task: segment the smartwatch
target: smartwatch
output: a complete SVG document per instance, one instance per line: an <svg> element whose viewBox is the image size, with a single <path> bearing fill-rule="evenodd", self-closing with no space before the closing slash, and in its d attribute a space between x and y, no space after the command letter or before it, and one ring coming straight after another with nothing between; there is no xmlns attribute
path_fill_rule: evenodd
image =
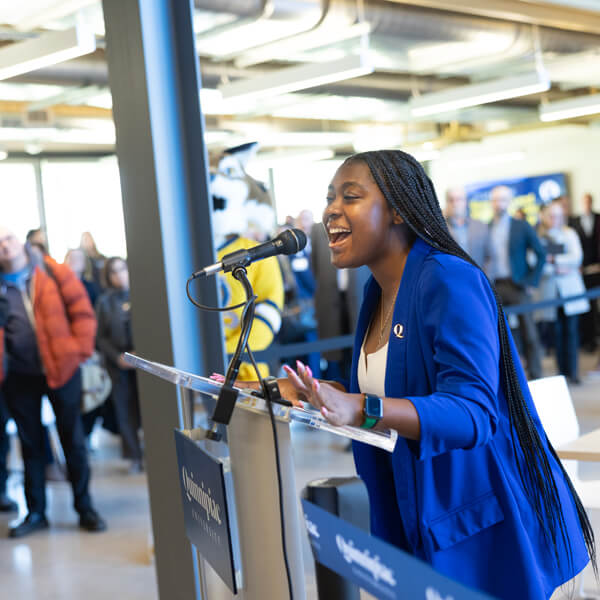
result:
<svg viewBox="0 0 600 600"><path fill-rule="evenodd" d="M380 421L383 416L383 403L382 398L374 395L364 394L364 404L363 413L364 419L360 427L364 429L372 429Z"/></svg>

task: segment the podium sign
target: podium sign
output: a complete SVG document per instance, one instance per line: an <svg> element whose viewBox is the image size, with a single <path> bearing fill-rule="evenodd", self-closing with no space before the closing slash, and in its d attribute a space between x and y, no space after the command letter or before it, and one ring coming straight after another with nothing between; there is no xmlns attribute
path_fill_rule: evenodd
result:
<svg viewBox="0 0 600 600"><path fill-rule="evenodd" d="M379 599L443 600L492 600L492 597L481 592L472 590L438 573L427 564L352 525L306 500L302 500L304 515L309 538L316 560L341 576L353 582Z"/></svg>
<svg viewBox="0 0 600 600"><path fill-rule="evenodd" d="M202 442L195 442L183 432L175 429L175 438L186 533L188 538L231 590L235 594L240 586L239 574L236 578L236 562L234 558L236 547L234 548L230 515L227 502L227 488L231 486L231 481L225 481L231 474L225 473L224 460L213 456L201 446Z"/></svg>

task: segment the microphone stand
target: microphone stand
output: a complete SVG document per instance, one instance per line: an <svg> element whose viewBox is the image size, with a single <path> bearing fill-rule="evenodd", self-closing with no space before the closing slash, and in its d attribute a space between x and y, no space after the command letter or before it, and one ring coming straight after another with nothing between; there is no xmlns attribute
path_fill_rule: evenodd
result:
<svg viewBox="0 0 600 600"><path fill-rule="evenodd" d="M248 344L248 340L254 320L256 299L252 286L248 278L245 266L240 265L232 269L232 276L243 285L247 300L242 313L242 324L241 333L234 353L228 366L224 382L220 390L212 418L213 426L207 434L208 438L219 442L222 436L218 429L218 424L229 425L239 392L234 386L241 365L244 349L246 349L254 363ZM281 398L276 378L270 376L263 379L257 369L257 373L262 391L262 395L268 402L277 402L288 405L292 404Z"/></svg>

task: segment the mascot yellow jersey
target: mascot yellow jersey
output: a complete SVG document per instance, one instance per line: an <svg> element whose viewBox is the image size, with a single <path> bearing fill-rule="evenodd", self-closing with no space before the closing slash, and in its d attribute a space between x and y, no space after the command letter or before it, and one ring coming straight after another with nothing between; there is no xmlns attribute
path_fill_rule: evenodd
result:
<svg viewBox="0 0 600 600"><path fill-rule="evenodd" d="M284 301L284 287L280 268L276 256L253 263L247 267L248 278L257 297L254 323L249 338L250 349L257 352L266 349L272 342L281 327L281 313ZM235 350L241 331L241 323L242 307L224 313L224 327L226 352L231 355ZM232 277L231 273L218 275L222 293L223 306L238 304L245 301L246 297L243 285ZM217 261L221 260L223 256L232 252L257 245L255 241L237 236L225 242L217 251ZM247 381L258 379L250 363L242 363L239 373L239 379ZM262 376L268 375L268 366L264 363L258 363Z"/></svg>

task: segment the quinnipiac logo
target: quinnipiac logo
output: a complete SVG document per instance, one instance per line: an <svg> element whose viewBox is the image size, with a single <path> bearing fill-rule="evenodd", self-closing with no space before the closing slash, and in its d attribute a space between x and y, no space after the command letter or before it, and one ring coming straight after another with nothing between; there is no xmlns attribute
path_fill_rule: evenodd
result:
<svg viewBox="0 0 600 600"><path fill-rule="evenodd" d="M210 488L205 488L204 481L200 481L200 485L193 480L193 473L188 474L184 465L182 468L182 480L187 499L191 503L193 499L199 504L204 511L208 521L213 520L220 525L222 524L221 513L221 508L212 497Z"/></svg>
<svg viewBox="0 0 600 600"><path fill-rule="evenodd" d="M352 540L346 541L339 533L336 537L336 544L346 562L350 564L354 563L369 572L376 582L381 581L393 587L397 585L392 569L383 564L379 556L371 556L369 550L360 550L356 548Z"/></svg>

